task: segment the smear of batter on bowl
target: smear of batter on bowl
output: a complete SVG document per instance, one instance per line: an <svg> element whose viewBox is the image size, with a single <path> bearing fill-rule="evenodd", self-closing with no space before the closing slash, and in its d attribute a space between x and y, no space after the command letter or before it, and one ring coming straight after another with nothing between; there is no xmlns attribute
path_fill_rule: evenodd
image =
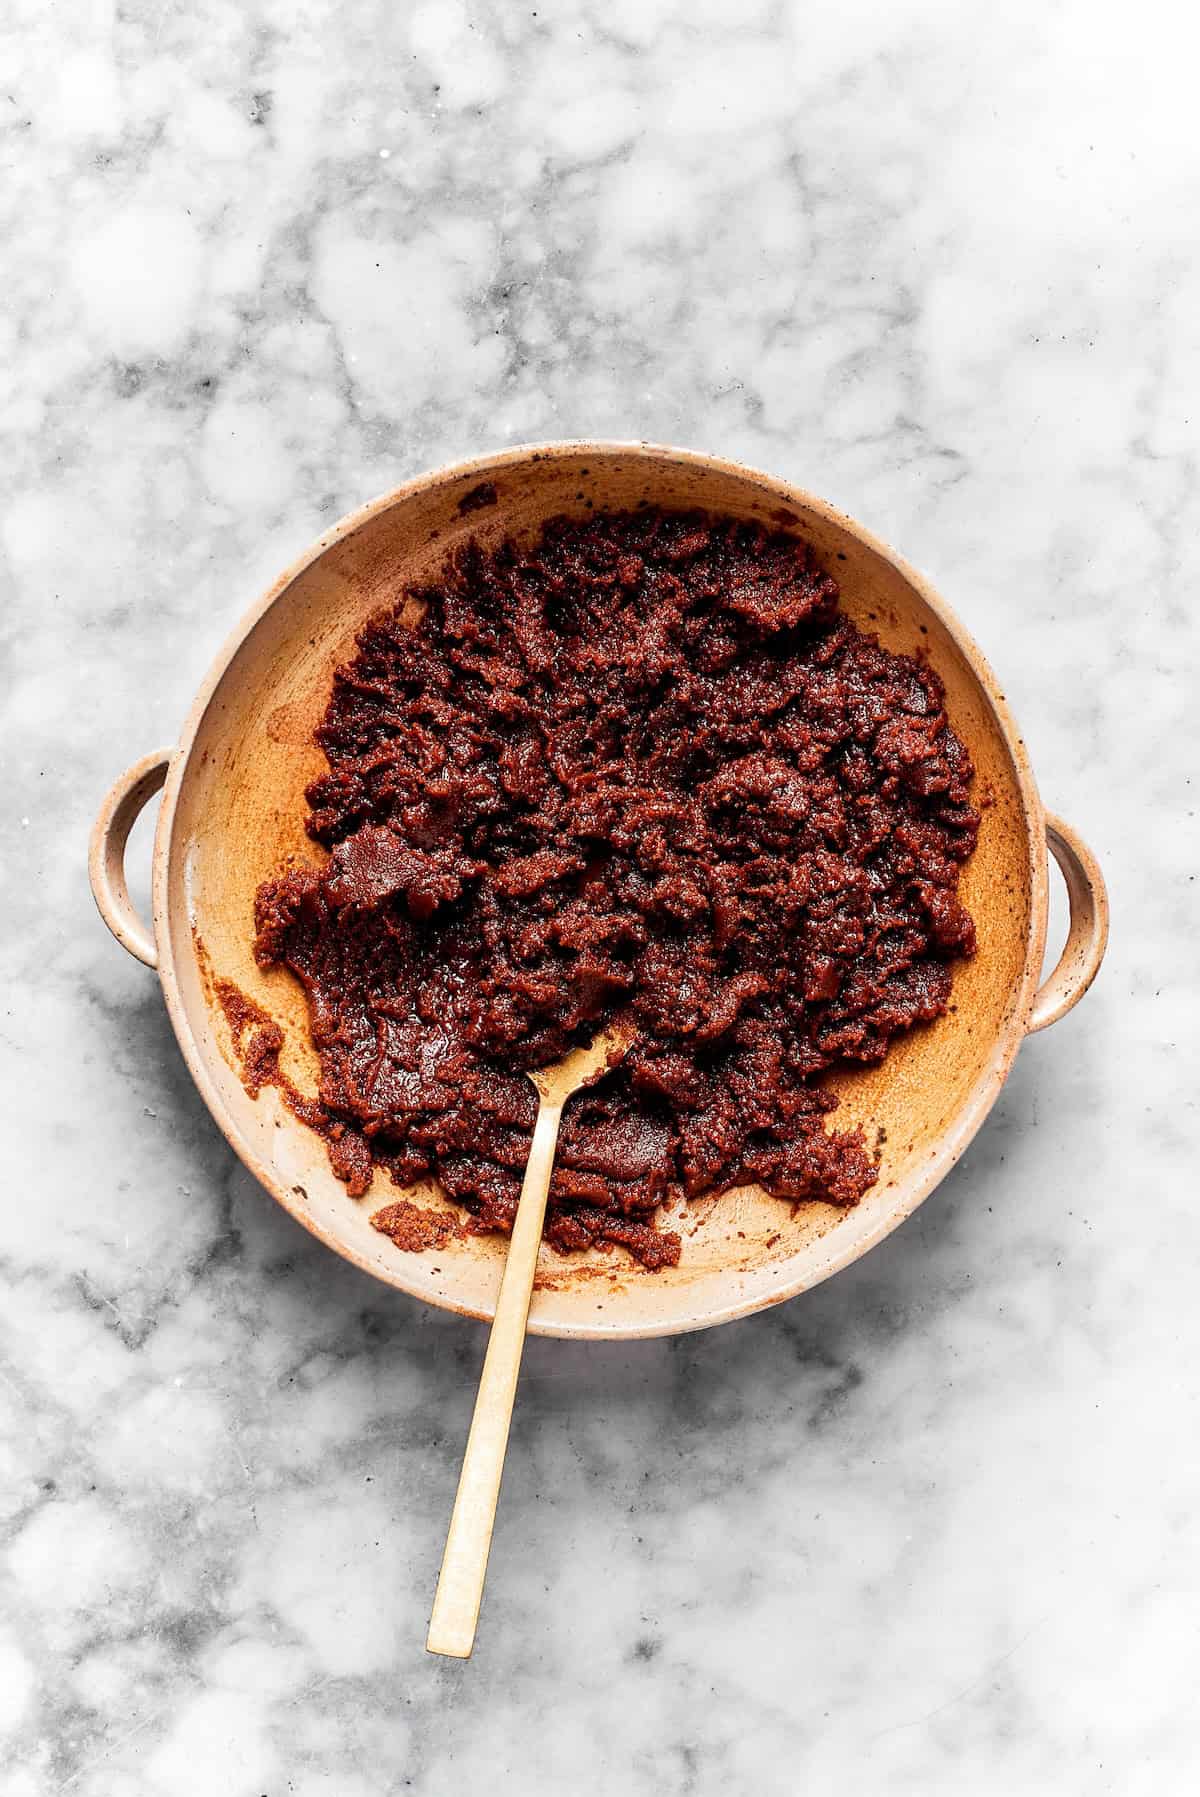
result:
<svg viewBox="0 0 1200 1797"><path fill-rule="evenodd" d="M331 852L325 866L290 870L259 888L255 911L259 963L287 966L303 984L322 1075L315 1109L337 1175L359 1196L379 1165L402 1186L431 1175L482 1231L508 1231L514 1215L537 1103L522 1070L552 1062L623 1010L638 1034L622 1065L566 1109L545 1233L558 1250L618 1243L651 1270L679 1259L679 1235L655 1226L658 1205L755 1181L780 1198L854 1205L876 1176L860 1131L829 1131L822 1073L841 1061L878 1062L896 1035L945 1011L954 959L974 953L976 933L956 889L977 834L968 752L947 721L941 680L924 661L888 652L838 610L838 588L800 539L727 519L647 510L550 521L535 545L459 548L437 584L371 619L335 683L317 738L329 769L308 788L309 834Z"/></svg>
<svg viewBox="0 0 1200 1797"><path fill-rule="evenodd" d="M431 1247L440 1247L449 1239L460 1233L459 1220L453 1212L439 1209L428 1209L405 1200L400 1200L382 1208L371 1217L372 1227L390 1238L396 1246L408 1252L420 1252Z"/></svg>

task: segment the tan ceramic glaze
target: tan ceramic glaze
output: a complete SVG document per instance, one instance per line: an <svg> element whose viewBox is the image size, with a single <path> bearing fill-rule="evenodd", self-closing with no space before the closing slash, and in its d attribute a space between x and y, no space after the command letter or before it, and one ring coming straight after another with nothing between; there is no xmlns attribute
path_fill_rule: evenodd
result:
<svg viewBox="0 0 1200 1797"><path fill-rule="evenodd" d="M685 1235L680 1266L649 1275L618 1254L560 1257L544 1247L529 1323L534 1333L595 1339L641 1337L695 1329L743 1316L801 1292L856 1259L905 1219L958 1159L992 1106L1025 1033L1049 1025L1082 997L1104 954L1107 906L1096 861L1065 824L1045 816L1022 740L992 673L952 612L923 578L862 527L817 498L761 473L693 453L646 445L564 444L514 450L423 476L348 517L287 571L232 635L206 679L175 749L146 756L113 787L92 833L91 877L101 914L126 949L157 970L181 1050L214 1117L248 1168L307 1230L369 1274L431 1303L484 1319L492 1316L505 1244L475 1237L412 1255L371 1229L370 1214L398 1193L382 1175L365 1199L353 1202L330 1172L322 1142L292 1118L271 1089L253 1102L242 1087L212 979L224 975L275 1016L285 1028L284 1067L308 1090L316 1076L299 989L285 972L258 970L251 952L253 898L259 882L290 861L314 861L320 853L305 835L303 788L323 766L312 732L328 701L332 671L371 612L437 571L448 551L466 539L531 538L550 515L651 503L751 518L805 537L840 583L845 611L894 650L926 654L945 682L950 717L971 750L984 809L978 848L963 874L962 893L977 922L979 954L956 970L950 1014L896 1042L881 1067L838 1073L839 1126L858 1121L883 1153L878 1183L847 1213L817 1203L794 1208L751 1187L691 1205L668 1221ZM124 843L135 816L165 779L154 852L152 933L132 912L123 876ZM1039 991L1047 912L1047 840L1067 879L1072 923L1062 958ZM469 499L484 482L494 484L496 503L474 507ZM419 1203L442 1204L427 1187L407 1194Z"/></svg>

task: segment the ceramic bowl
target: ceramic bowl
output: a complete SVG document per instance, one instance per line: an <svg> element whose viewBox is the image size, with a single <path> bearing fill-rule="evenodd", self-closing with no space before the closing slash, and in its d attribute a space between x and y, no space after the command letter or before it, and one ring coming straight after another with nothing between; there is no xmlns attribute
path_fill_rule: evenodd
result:
<svg viewBox="0 0 1200 1797"><path fill-rule="evenodd" d="M529 1325L535 1333L595 1339L650 1336L695 1329L741 1317L802 1292L862 1255L908 1217L960 1156L993 1105L1024 1036L1053 1022L1083 997L1105 951L1107 909L1100 869L1076 833L1044 811L1021 735L992 672L952 611L924 578L857 522L788 482L704 455L644 444L570 443L514 449L427 474L374 501L329 531L278 579L227 640L199 691L176 746L145 756L112 787L93 831L90 875L100 912L119 942L157 973L183 1055L216 1121L246 1166L289 1213L335 1252L381 1280L427 1302L479 1318L490 1318L505 1244L473 1237L418 1254L402 1252L370 1226L372 1212L399 1194L382 1174L364 1200L353 1201L330 1171L322 1142L293 1118L270 1088L254 1101L244 1091L212 979L230 978L285 1027L284 1067L312 1090L316 1069L299 988L284 971L262 972L251 955L256 886L291 857L312 861L320 853L304 833L304 787L324 766L312 734L328 700L333 665L349 657L362 622L408 583L428 580L463 539L530 538L551 515L651 503L749 518L805 537L840 584L844 610L893 650L925 653L945 682L950 719L970 749L985 804L977 850L964 870L960 891L977 924L978 955L956 968L950 1013L896 1041L881 1066L835 1073L839 1127L858 1120L883 1146L879 1180L855 1209L785 1204L752 1187L688 1205L669 1221L685 1235L680 1265L649 1275L620 1254L595 1252L564 1258L544 1247ZM150 929L135 914L126 889L123 851L134 818L160 788ZM1048 843L1066 879L1070 905L1069 937L1057 966L1040 985L1047 912ZM406 1195L441 1207L437 1190L425 1186Z"/></svg>

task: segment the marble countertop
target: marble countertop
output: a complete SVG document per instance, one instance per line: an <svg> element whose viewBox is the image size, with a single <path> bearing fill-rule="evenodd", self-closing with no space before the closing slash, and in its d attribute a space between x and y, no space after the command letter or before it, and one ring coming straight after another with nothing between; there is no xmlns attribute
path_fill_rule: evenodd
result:
<svg viewBox="0 0 1200 1797"><path fill-rule="evenodd" d="M5 25L0 553L3 559L3 1092L9 1144L0 1234L0 1783L7 1797L346 1797L476 1790L689 1793L1147 1794L1194 1790L1200 1638L1200 1212L1195 1179L1198 984L1195 815L1200 305L1193 41L1177 7L1018 3L1004 8L609 0L603 8L132 0L75 8L17 0ZM422 1640L484 1337L340 1265L269 1202L227 1150L184 1072L152 976L122 953L96 920L83 873L86 829L112 775L174 734L217 643L266 582L331 520L412 472L489 446L586 434L671 441L752 461L829 496L930 571L1002 674L1050 804L1084 831L1105 864L1115 909L1109 962L1083 1006L1025 1047L994 1114L960 1166L907 1226L849 1272L774 1312L701 1336L623 1347L530 1343L476 1659L464 1666L427 1659ZM144 896L147 831L132 854Z"/></svg>

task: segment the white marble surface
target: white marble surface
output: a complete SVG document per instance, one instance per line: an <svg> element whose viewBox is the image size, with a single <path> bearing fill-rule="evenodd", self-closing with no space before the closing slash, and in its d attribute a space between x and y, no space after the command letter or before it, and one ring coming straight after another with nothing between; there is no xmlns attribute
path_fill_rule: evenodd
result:
<svg viewBox="0 0 1200 1797"><path fill-rule="evenodd" d="M23 0L5 9L0 541L4 552L3 1101L8 1117L0 1308L0 1787L11 1797L379 1797L401 1792L996 1794L1191 1793L1200 1745L1200 1200L1196 1197L1196 749L1200 290L1194 24L1172 5L644 1L528 7L142 0L70 6ZM852 1271L779 1311L705 1336L626 1347L531 1344L477 1657L465 1667L426 1659L422 1636L483 1338L343 1268L272 1206L228 1153L183 1071L153 980L103 933L84 883L84 833L110 776L173 734L215 645L262 585L331 519L411 472L489 445L592 433L673 441L751 460L827 494L932 572L1001 670L1050 801L1086 832L1107 866L1115 909L1109 965L1080 1010L1026 1047L985 1133L913 1222Z"/></svg>

